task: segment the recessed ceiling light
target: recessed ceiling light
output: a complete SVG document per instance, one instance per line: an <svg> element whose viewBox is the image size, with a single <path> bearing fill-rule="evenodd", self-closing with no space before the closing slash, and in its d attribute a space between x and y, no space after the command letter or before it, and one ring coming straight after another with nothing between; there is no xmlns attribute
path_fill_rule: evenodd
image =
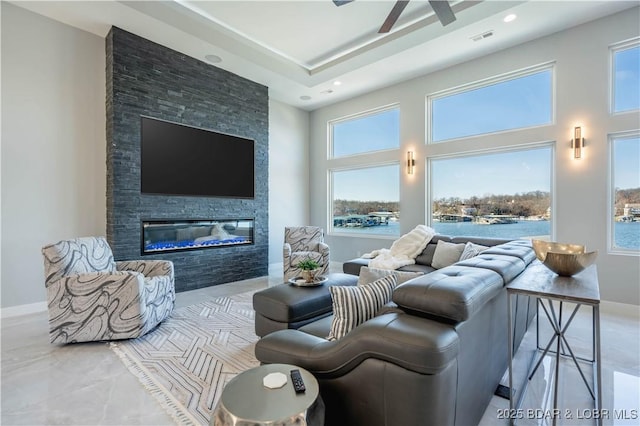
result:
<svg viewBox="0 0 640 426"><path fill-rule="evenodd" d="M512 22L512 21L516 20L517 16L516 14L509 14L503 18L503 21L506 23Z"/></svg>
<svg viewBox="0 0 640 426"><path fill-rule="evenodd" d="M333 92L333 90L329 89L327 90L325 90L320 93L322 94L332 94Z"/></svg>
<svg viewBox="0 0 640 426"><path fill-rule="evenodd" d="M301 96L300 95L300 99L305 101L310 100L311 100L311 96L305 95Z"/></svg>
<svg viewBox="0 0 640 426"><path fill-rule="evenodd" d="M337 80L332 83L336 86L340 86L342 83L343 82Z"/></svg>
<svg viewBox="0 0 640 426"><path fill-rule="evenodd" d="M206 55L205 58L208 62L213 63L218 63L222 62L222 58L216 55L210 54L208 55Z"/></svg>

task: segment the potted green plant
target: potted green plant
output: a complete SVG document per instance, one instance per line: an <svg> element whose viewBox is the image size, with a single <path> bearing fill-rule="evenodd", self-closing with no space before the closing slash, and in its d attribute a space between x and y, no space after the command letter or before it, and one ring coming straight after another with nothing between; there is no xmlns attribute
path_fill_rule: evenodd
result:
<svg viewBox="0 0 640 426"><path fill-rule="evenodd" d="M319 272L319 263L311 258L307 258L307 259L300 261L297 266L301 271L301 275L305 282L310 283L315 281L317 273Z"/></svg>

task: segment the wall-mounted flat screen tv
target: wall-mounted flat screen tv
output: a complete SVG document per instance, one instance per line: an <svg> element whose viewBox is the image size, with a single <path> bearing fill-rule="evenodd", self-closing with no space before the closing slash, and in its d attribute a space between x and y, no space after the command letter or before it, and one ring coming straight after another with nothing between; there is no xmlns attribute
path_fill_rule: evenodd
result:
<svg viewBox="0 0 640 426"><path fill-rule="evenodd" d="M255 185L254 178L254 140L146 117L141 117L141 193L146 194L155 194L242 198L254 198Z"/></svg>

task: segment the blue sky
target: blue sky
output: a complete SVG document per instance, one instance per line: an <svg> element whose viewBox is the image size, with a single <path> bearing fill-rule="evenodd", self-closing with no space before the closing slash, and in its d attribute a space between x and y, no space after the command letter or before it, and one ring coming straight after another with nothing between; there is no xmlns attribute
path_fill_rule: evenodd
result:
<svg viewBox="0 0 640 426"><path fill-rule="evenodd" d="M637 108L640 103L640 47L636 47L616 52L614 62L616 83L614 91L615 106L614 111L624 111Z"/></svg>
<svg viewBox="0 0 640 426"><path fill-rule="evenodd" d="M615 141L614 150L614 187L621 189L640 188L640 138L629 138L627 139L619 139Z"/></svg>
<svg viewBox="0 0 640 426"><path fill-rule="evenodd" d="M373 151L398 148L400 146L399 139L399 108L384 111L359 118L334 124L333 129L333 155L337 157Z"/></svg>
<svg viewBox="0 0 640 426"><path fill-rule="evenodd" d="M432 100L432 141L439 141L511 129L551 123L552 111L552 73L549 69L537 73L464 92Z"/></svg>
<svg viewBox="0 0 640 426"><path fill-rule="evenodd" d="M550 191L550 181L551 147L517 151L485 155L444 159L432 161L433 191L433 199L456 197L464 199L473 196L482 196L488 194L513 194L534 191Z"/></svg>
<svg viewBox="0 0 640 426"><path fill-rule="evenodd" d="M380 167L334 172L333 176L334 182L334 199L360 200L363 201L386 201L399 202L399 165L389 165Z"/></svg>

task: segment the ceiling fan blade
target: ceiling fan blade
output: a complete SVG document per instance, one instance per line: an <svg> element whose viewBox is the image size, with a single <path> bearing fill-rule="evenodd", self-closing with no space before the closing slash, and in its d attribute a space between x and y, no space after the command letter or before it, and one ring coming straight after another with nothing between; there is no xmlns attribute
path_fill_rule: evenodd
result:
<svg viewBox="0 0 640 426"><path fill-rule="evenodd" d="M355 0L333 0L333 3L337 6L341 6L349 3Z"/></svg>
<svg viewBox="0 0 640 426"><path fill-rule="evenodd" d="M429 0L430 5L443 26L445 26L455 21L456 18L447 0Z"/></svg>
<svg viewBox="0 0 640 426"><path fill-rule="evenodd" d="M377 33L388 33L396 22L400 15L407 5L409 1L407 0L398 0Z"/></svg>

